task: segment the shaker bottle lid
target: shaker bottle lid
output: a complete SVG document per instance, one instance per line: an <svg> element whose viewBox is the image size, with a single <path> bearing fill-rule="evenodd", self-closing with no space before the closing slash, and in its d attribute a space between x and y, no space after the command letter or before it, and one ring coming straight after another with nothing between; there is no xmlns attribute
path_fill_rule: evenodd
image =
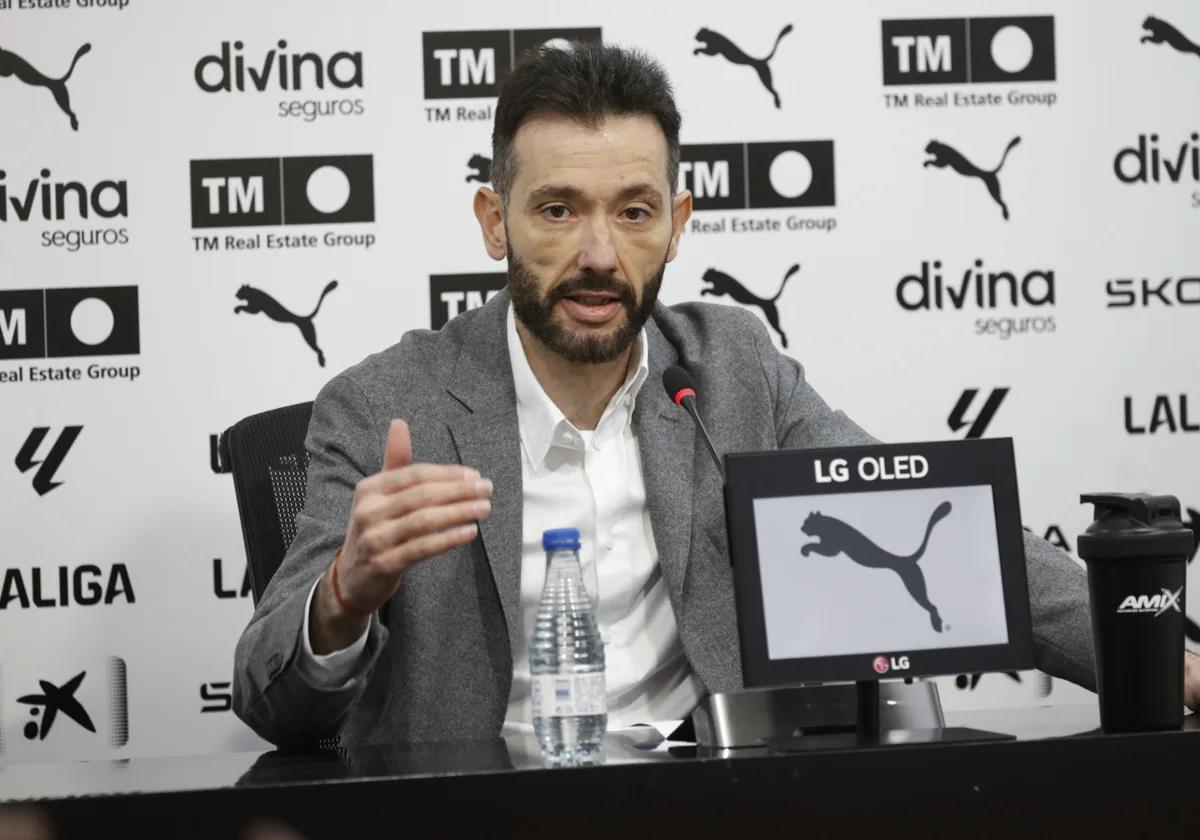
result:
<svg viewBox="0 0 1200 840"><path fill-rule="evenodd" d="M1086 560L1095 560L1187 556L1191 553L1194 537L1192 531L1182 524L1179 500L1175 497L1166 495L1105 493L1083 494L1079 501L1095 505L1094 521L1078 539L1079 555Z"/></svg>
<svg viewBox="0 0 1200 840"><path fill-rule="evenodd" d="M578 550L580 546L580 531L574 527L544 530L542 540L543 550Z"/></svg>

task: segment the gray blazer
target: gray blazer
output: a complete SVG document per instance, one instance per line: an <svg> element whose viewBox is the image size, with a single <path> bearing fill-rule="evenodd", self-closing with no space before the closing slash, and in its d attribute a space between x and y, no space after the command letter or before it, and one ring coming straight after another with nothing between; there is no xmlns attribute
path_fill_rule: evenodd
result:
<svg viewBox="0 0 1200 840"><path fill-rule="evenodd" d="M308 742L338 731L344 742L425 741L494 737L503 723L509 698L519 607L522 519L522 469L513 379L506 344L507 293L500 293L484 306L453 319L441 331L410 331L395 345L337 376L322 389L315 402L306 445L311 457L305 508L297 519L297 535L236 647L233 708L259 735L278 744ZM708 691L732 690L743 685L720 480L688 417L669 400L660 385L663 369L677 363L692 370L705 399L706 422L721 452L866 444L876 442L842 413L830 409L805 380L801 365L776 351L759 319L741 309L709 304L657 305L648 326L650 378L638 397L634 416L654 537L685 655ZM411 425L414 461L472 465L494 482L493 509L474 542L413 567L385 609L372 618L361 676L334 690L312 686L295 665L307 595L343 540L355 483L381 469L389 421L403 416ZM1037 664L1047 672L1092 688L1094 677L1085 576L1067 554L1031 535L1025 536Z"/></svg>

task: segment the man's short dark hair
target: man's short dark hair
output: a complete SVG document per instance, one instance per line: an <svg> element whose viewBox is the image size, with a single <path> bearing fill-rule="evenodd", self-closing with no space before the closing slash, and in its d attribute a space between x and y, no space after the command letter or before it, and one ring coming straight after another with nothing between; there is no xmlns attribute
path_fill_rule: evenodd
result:
<svg viewBox="0 0 1200 840"><path fill-rule="evenodd" d="M654 60L640 51L593 42L577 43L568 48L544 46L525 54L502 85L497 103L492 142L493 162L491 171L493 188L506 200L515 178L516 163L513 156L512 142L521 124L533 115L554 114L573 118L588 126L597 126L605 117L642 114L653 117L662 129L667 145L669 194L674 194L678 170L680 117L665 70Z"/></svg>

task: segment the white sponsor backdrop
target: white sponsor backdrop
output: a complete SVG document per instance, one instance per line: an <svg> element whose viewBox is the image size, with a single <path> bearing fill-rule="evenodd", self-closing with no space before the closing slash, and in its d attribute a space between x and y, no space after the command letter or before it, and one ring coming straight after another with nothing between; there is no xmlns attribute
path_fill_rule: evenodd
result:
<svg viewBox="0 0 1200 840"><path fill-rule="evenodd" d="M733 277L758 298L771 298L790 265L801 263L776 303L781 327L821 393L874 434L890 440L944 438L978 432L1015 437L1025 523L1038 532L1058 527L1071 546L1091 516L1077 496L1088 490L1156 490L1200 509L1194 425L1200 421L1195 380L1197 289L1195 239L1199 202L1200 61L1172 46L1200 40L1200 12L1189 2L1093 4L1081 2L642 3L308 2L70 3L43 11L0 0L0 205L0 482L4 577L0 594L0 762L95 756L215 752L261 745L224 707L235 641L252 608L239 592L245 559L230 478L210 471L209 437L246 414L312 398L328 377L429 322L429 276L492 272L470 210L469 157L489 152L490 97L437 98L444 77L476 94L488 71L481 35L443 36L423 55L423 32L502 32L599 26L604 40L643 47L663 62L676 85L685 145L832 140L834 199L815 206L699 211L663 286L667 303L700 298L710 269ZM228 181L191 182L191 160L371 155L374 221L198 228L213 196L229 211ZM963 305L907 311L897 301L897 283L933 263L954 291L977 259L985 272L1029 275L1032 300L980 307L973 286ZM1083 692L1027 674L942 681L947 707L1066 702ZM1052 16L1051 73L1044 23L972 21L971 83L884 85L884 72L962 72L967 25L904 24L885 33L882 21L1001 15ZM88 294L16 296L11 292L89 287L136 286L138 353L78 356L98 339L130 340L127 307L73 307ZM819 159L807 192L804 156L784 154L773 171L752 153L744 182L809 205L822 192ZM66 683L85 670L77 699L90 710L96 735L62 714L42 740L26 697ZM307 185L303 162L283 165L285 206L337 207L347 182L325 169ZM1019 136L998 176L1007 222L981 179L923 164L935 139L989 171ZM295 325L233 308L263 291L288 311L308 315L331 280L338 281L313 321L324 368ZM779 109L753 68L693 50L725 37L758 59L790 24L768 66ZM697 191L737 196L740 179L710 158L688 170ZM1141 139L1158 174L1128 184L1115 175L1114 159ZM194 74L204 56L220 57L225 42L231 90L203 91ZM300 87L279 82L280 57L312 52L333 76L317 86L311 61L302 63ZM126 662L128 741L115 747L119 698L109 657ZM267 249L267 235L315 236L317 245ZM274 186L234 209L274 210ZM347 213L361 220L364 181L353 179ZM78 380L31 381L36 371L78 369ZM1009 388L989 422L979 416L987 396ZM965 389L979 389L954 425L947 423ZM200 76L210 88L223 81L215 58ZM91 379L90 364L119 369L117 379ZM989 62L1008 68L1007 81L985 82ZM66 83L58 82L82 44L91 44ZM84 218L77 205L81 189L99 199ZM351 244L325 244L326 233L356 236ZM55 185L68 183L65 209L58 213ZM1132 153L1122 161L1126 178L1139 174ZM56 98L77 114L77 132ZM211 179L238 173L226 162ZM733 230L775 223L777 231ZM1164 44L1139 40L1166 31Z"/></svg>

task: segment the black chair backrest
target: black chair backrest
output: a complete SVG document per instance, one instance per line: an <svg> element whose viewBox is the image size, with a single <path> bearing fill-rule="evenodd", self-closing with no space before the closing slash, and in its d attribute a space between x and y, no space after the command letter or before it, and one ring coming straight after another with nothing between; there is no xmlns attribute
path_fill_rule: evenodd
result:
<svg viewBox="0 0 1200 840"><path fill-rule="evenodd" d="M306 402L273 410L246 417L220 434L219 453L223 471L232 473L255 605L278 568L296 532L295 520L305 501L308 455L304 445L313 404Z"/></svg>

